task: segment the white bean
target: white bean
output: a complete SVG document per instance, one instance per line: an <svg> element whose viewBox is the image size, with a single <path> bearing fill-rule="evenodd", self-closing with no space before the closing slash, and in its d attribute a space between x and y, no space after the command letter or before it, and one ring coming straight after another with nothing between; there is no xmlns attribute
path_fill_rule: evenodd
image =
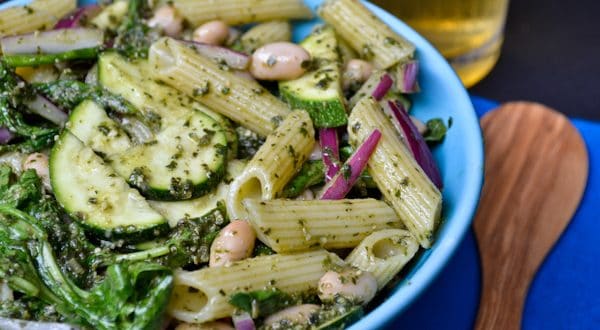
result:
<svg viewBox="0 0 600 330"><path fill-rule="evenodd" d="M194 30L193 35L193 41L213 45L221 45L225 43L228 39L230 33L230 29L228 25L222 21L216 20L205 23Z"/></svg>
<svg viewBox="0 0 600 330"><path fill-rule="evenodd" d="M247 221L240 220L232 221L232 222L222 229L211 245L210 253L209 266L212 267L224 266L232 262L244 259L250 256L254 248L256 237L254 230Z"/></svg>
<svg viewBox="0 0 600 330"><path fill-rule="evenodd" d="M158 27L162 29L164 33L170 36L174 37L178 36L181 32L183 28L183 18L178 12L176 8L170 5L166 5L161 7L156 10L153 17L147 22L150 27Z"/></svg>
<svg viewBox="0 0 600 330"><path fill-rule="evenodd" d="M347 269L341 272L329 271L324 274L319 281L318 288L319 297L323 301L333 300L337 294L348 299L365 304L369 302L375 296L378 287L375 277L369 272L353 269Z"/></svg>
<svg viewBox="0 0 600 330"><path fill-rule="evenodd" d="M268 326L272 326L284 320L288 321L294 324L307 324L310 319L312 315L319 311L320 307L314 304L304 304L287 308L280 311L267 317L264 322L264 325Z"/></svg>
<svg viewBox="0 0 600 330"><path fill-rule="evenodd" d="M427 127L426 126L422 121L415 117L411 116L410 117L410 118L413 123L417 128L420 134L423 135L427 131Z"/></svg>
<svg viewBox="0 0 600 330"><path fill-rule="evenodd" d="M352 59L347 62L344 70L343 79L343 84L344 89L348 89L354 85L359 85L366 81L371 75L374 69L372 64L363 60L357 59Z"/></svg>
<svg viewBox="0 0 600 330"><path fill-rule="evenodd" d="M287 42L277 42L262 46L253 53L250 67L250 71L255 78L263 80L290 80L298 78L305 72L303 65L304 62L310 60L310 54L303 48L295 44Z"/></svg>
<svg viewBox="0 0 600 330"><path fill-rule="evenodd" d="M220 321L214 321L210 322L207 322L199 324L182 323L177 326L174 330L235 330L233 326L226 322Z"/></svg>
<svg viewBox="0 0 600 330"><path fill-rule="evenodd" d="M295 198L297 200L307 201L314 200L314 194L312 190L310 189L305 189L305 191L300 195Z"/></svg>
<svg viewBox="0 0 600 330"><path fill-rule="evenodd" d="M23 170L33 169L40 178L44 186L49 190L51 189L48 160L48 156L42 153L33 153L25 158L23 165Z"/></svg>

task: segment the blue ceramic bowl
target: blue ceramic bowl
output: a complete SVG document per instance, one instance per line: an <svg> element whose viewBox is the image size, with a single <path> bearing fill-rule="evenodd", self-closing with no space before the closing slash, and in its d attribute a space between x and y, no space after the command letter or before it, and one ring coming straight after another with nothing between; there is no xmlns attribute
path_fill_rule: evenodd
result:
<svg viewBox="0 0 600 330"><path fill-rule="evenodd" d="M421 61L419 81L422 91L413 97L413 114L423 120L439 117L446 119L452 118L452 126L443 143L435 148L434 155L441 171L444 183L443 197L444 201L443 221L437 233L437 239L432 248L417 255L417 259L410 263L410 268L405 270L405 276L394 289L387 293L382 303L350 328L354 330L365 329L379 329L392 320L409 306L425 289L439 273L454 253L471 223L478 202L483 179L483 143L478 120L468 96L459 79L445 60L426 40L405 24L390 14L371 4L367 4L371 10L394 30L405 37L416 45L417 57ZM308 22L297 22L294 26L294 37L297 42L309 33L312 27L321 21L315 20ZM30 2L27 0L13 0L1 5L0 8ZM314 10L323 0L304 0ZM79 0L80 4L96 3L94 0Z"/></svg>

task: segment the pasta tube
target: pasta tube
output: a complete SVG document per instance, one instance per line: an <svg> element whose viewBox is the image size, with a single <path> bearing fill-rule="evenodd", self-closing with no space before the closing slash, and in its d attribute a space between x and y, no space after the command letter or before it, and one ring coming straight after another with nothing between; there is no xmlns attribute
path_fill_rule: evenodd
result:
<svg viewBox="0 0 600 330"><path fill-rule="evenodd" d="M430 180L416 161L399 136L397 131L384 113L379 104L371 97L367 97L360 100L354 108L349 118L348 132L351 144L356 147L362 143L375 128L380 129L382 136L374 152L368 162L368 171L384 196L411 233L415 236L424 248L429 248L433 240L433 235L441 216L442 200L441 193Z"/></svg>
<svg viewBox="0 0 600 330"><path fill-rule="evenodd" d="M335 254L320 250L296 254L263 256L239 261L228 267L212 267L190 272L181 270L175 273L175 285L169 308L170 315L179 320L191 323L199 323L233 315L232 314L234 307L228 303L229 296L238 292L246 292L273 287L288 293L293 293L316 289L319 280L332 264L340 265L344 263Z"/></svg>
<svg viewBox="0 0 600 330"><path fill-rule="evenodd" d="M188 21L194 25L198 25L205 22L213 20L221 20L231 25L236 25L280 19L307 19L313 17L310 9L305 6L303 0L179 0L172 3L178 10Z"/></svg>
<svg viewBox="0 0 600 330"><path fill-rule="evenodd" d="M31 32L38 30L45 30L51 28L58 20L72 11L76 9L76 0L36 0L27 5L8 8L0 11L0 37L10 35L21 34Z"/></svg>
<svg viewBox="0 0 600 330"><path fill-rule="evenodd" d="M256 82L236 75L196 52L182 43L169 38L163 38L151 45L149 58L152 68L151 73L158 79L186 93L215 111L220 113L259 134L265 136L274 130L279 123L290 111L288 106L267 91Z"/></svg>
<svg viewBox="0 0 600 330"><path fill-rule="evenodd" d="M292 32L290 23L287 21L271 21L256 25L243 34L240 40L243 51L251 55L255 50L264 45L275 42L290 41Z"/></svg>
<svg viewBox="0 0 600 330"><path fill-rule="evenodd" d="M374 231L389 228L398 228L402 225L393 209L383 201L372 199L318 200L308 201L288 200L280 199L266 201L247 199L242 202L249 215L249 219L255 230L259 239L278 253L305 250L319 246L326 248L352 248L358 245L362 239Z"/></svg>
<svg viewBox="0 0 600 330"><path fill-rule="evenodd" d="M249 215L242 204L243 200L247 198L269 200L277 197L291 178L298 172L312 151L315 142L312 122L307 112L301 111L294 111L287 117L274 133L268 136L265 142L259 149L240 176L234 180L231 186L227 201L228 215L233 219L249 219Z"/></svg>
<svg viewBox="0 0 600 330"><path fill-rule="evenodd" d="M323 3L319 9L319 16L334 28L343 39L365 59L371 61L380 69L386 69L397 63L405 61L413 56L415 48L412 44L394 31L370 11L358 0L328 0Z"/></svg>
<svg viewBox="0 0 600 330"><path fill-rule="evenodd" d="M419 245L415 238L407 230L393 229L389 229L375 232L364 239L350 254L346 259L346 263L362 270L371 272L377 280L379 290L383 288L414 256L419 249Z"/></svg>

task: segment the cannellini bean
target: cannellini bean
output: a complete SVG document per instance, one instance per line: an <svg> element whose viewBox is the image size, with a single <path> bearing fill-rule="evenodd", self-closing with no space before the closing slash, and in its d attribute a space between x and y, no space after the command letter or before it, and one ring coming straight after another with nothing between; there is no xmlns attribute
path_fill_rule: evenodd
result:
<svg viewBox="0 0 600 330"><path fill-rule="evenodd" d="M369 272L353 269L347 269L341 272L329 271L323 275L318 284L318 290L319 296L322 301L332 300L337 295L343 296L345 298L366 304L375 296L378 287L375 277Z"/></svg>
<svg viewBox="0 0 600 330"><path fill-rule="evenodd" d="M422 121L417 118L413 116L410 116L410 118L413 123L417 128L420 134L423 135L427 131L427 127L426 126Z"/></svg>
<svg viewBox="0 0 600 330"><path fill-rule="evenodd" d="M358 59L350 59L347 63L344 69L343 80L344 89L347 89L354 85L359 85L366 81L371 75L374 69L373 65L366 61Z"/></svg>
<svg viewBox="0 0 600 330"><path fill-rule="evenodd" d="M50 190L51 188L49 173L48 156L42 153L33 153L25 158L23 165L23 170L33 169L37 174L40 178L44 186L45 187Z"/></svg>
<svg viewBox="0 0 600 330"><path fill-rule="evenodd" d="M211 245L210 253L209 266L212 267L224 266L232 262L244 259L250 256L253 250L256 237L254 230L247 221L237 220L232 222L222 229Z"/></svg>
<svg viewBox="0 0 600 330"><path fill-rule="evenodd" d="M170 36L174 37L178 36L181 32L183 28L183 18L178 12L176 8L170 5L165 5L156 10L153 17L147 22L150 27L158 27L162 29L164 33Z"/></svg>
<svg viewBox="0 0 600 330"><path fill-rule="evenodd" d="M222 45L227 41L230 34L230 29L228 25L222 21L216 20L205 23L194 30L193 35L193 41L201 43L209 44L214 45Z"/></svg>
<svg viewBox="0 0 600 330"><path fill-rule="evenodd" d="M182 323L177 326L174 330L234 330L234 327L228 323L223 321L212 321L214 322L209 322L198 324Z"/></svg>
<svg viewBox="0 0 600 330"><path fill-rule="evenodd" d="M272 326L279 323L284 320L288 321L293 324L306 324L310 320L311 316L319 311L320 307L314 304L304 304L287 308L280 311L267 317L264 322L264 325L268 326Z"/></svg>
<svg viewBox="0 0 600 330"><path fill-rule="evenodd" d="M296 197L296 200L300 200L305 201L313 200L315 199L313 191L310 189L305 189L305 191L300 195Z"/></svg>
<svg viewBox="0 0 600 330"><path fill-rule="evenodd" d="M287 42L277 42L262 46L253 53L250 67L250 71L255 78L263 80L291 80L301 77L305 70L302 64L310 59L310 54L303 48L295 44Z"/></svg>

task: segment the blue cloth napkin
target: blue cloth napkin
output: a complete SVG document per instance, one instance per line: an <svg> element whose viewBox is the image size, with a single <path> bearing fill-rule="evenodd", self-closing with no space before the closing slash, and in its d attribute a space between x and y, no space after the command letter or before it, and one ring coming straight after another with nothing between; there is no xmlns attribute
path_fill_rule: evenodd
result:
<svg viewBox="0 0 600 330"><path fill-rule="evenodd" d="M577 119L571 120L582 135L587 145L590 163L590 173L585 194L576 214L564 233L541 267L533 282L528 295L523 316L523 329L600 329L600 220L600 176L600 124ZM433 283L411 307L390 325L390 329L472 329L478 308L481 283L481 275L478 251L474 235L471 230L448 264ZM472 101L479 116L495 108L499 103L473 96Z"/></svg>

